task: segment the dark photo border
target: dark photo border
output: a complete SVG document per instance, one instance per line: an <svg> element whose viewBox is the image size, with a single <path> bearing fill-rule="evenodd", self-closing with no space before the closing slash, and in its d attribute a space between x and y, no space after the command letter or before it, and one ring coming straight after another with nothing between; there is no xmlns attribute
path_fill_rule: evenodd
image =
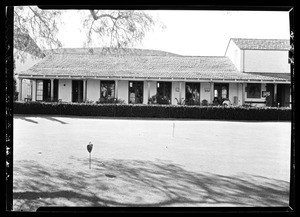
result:
<svg viewBox="0 0 300 217"><path fill-rule="evenodd" d="M292 101L291 148L290 177L290 187L289 206L285 207L191 207L187 208L177 207L172 208L154 207L63 207L41 207L36 211L41 212L62 213L66 212L71 213L87 213L91 212L118 213L133 213L137 212L150 213L164 212L205 213L276 213L286 214L289 213L294 213L296 205L295 202L295 132L295 100L296 102L294 64L291 64L291 89ZM295 28L294 21L295 16L293 3L290 1L274 1L264 2L246 1L226 2L227 5L221 4L215 4L214 1L202 1L192 3L188 5L179 4L173 5L160 5L163 3L152 1L140 3L136 2L129 5L120 5L104 4L100 6L94 5L71 5L67 4L63 5L51 5L47 2L48 5L37 5L42 9L90 9L94 8L101 9L130 9L165 10L232 10L249 11L253 10L262 11L285 11L289 12L290 18L290 31L294 32ZM5 113L6 117L5 126L5 142L6 146L2 147L6 153L5 174L5 199L2 206L6 212L12 212L13 202L13 128L13 37L13 5L33 5L33 3L17 3L13 2L6 5L5 10L5 74L4 85L1 85L5 94ZM293 37L290 42L294 44ZM291 54L292 58L295 55Z"/></svg>

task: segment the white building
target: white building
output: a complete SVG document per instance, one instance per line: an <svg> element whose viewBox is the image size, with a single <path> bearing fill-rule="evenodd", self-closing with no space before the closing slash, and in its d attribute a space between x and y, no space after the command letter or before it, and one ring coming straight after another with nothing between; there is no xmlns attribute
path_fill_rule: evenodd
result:
<svg viewBox="0 0 300 217"><path fill-rule="evenodd" d="M156 95L156 103L169 103L176 105L180 99L185 100L186 104L194 104L199 105L209 103L221 103L225 100L229 100L234 105L243 105L247 103L257 106L271 105L276 106L290 106L290 67L288 63L288 51L290 47L289 40L247 39L230 39L229 43L224 56L182 56L161 51L134 49L123 49L107 53L101 48L95 48L92 53L87 49L59 49L46 57L28 70L17 73L20 81L26 79L30 81L31 101L49 101L82 102L87 100L107 102L115 98L122 100L126 103L149 103L152 96ZM24 100L23 95L19 100Z"/></svg>

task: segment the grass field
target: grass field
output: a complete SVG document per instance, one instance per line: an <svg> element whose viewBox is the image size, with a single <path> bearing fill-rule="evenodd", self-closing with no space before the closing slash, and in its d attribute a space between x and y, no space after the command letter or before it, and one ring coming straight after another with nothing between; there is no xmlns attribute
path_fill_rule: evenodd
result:
<svg viewBox="0 0 300 217"><path fill-rule="evenodd" d="M40 206L201 206L288 206L289 188L291 128L291 122L241 122L219 121L159 120L120 119L44 116L28 116L14 115L14 144L13 210L29 210L34 211ZM89 156L86 146L91 141L94 145L91 156L91 169L89 169Z"/></svg>

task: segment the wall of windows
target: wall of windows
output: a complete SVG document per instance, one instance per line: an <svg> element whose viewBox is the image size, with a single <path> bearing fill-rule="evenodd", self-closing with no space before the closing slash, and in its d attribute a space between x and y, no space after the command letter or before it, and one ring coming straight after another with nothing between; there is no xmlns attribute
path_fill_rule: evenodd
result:
<svg viewBox="0 0 300 217"><path fill-rule="evenodd" d="M247 92L247 98L261 98L261 84L259 83L248 83L247 86L246 90Z"/></svg>

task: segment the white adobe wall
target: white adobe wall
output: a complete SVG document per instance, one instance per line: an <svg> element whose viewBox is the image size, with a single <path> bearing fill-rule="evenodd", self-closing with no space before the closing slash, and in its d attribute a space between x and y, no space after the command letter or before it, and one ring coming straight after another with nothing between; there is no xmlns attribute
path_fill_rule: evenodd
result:
<svg viewBox="0 0 300 217"><path fill-rule="evenodd" d="M148 81L144 81L143 84L143 104L148 104ZM150 97L156 94L156 85L157 85L156 81L150 81Z"/></svg>
<svg viewBox="0 0 300 217"><path fill-rule="evenodd" d="M242 83L238 83L237 85L237 89L238 95L237 94L238 98L238 105L240 105L241 107L242 103L242 92L243 94L242 90L243 92L242 87L243 89L243 84ZM245 88L246 84L245 86L244 84L244 90ZM233 101L232 102L233 104Z"/></svg>
<svg viewBox="0 0 300 217"><path fill-rule="evenodd" d="M99 100L100 96L100 80L87 80L87 99L90 100L91 100L95 102Z"/></svg>
<svg viewBox="0 0 300 217"><path fill-rule="evenodd" d="M118 99L124 100L127 105L128 103L128 81L123 80L119 80L118 83ZM99 90L100 92L100 89Z"/></svg>
<svg viewBox="0 0 300 217"><path fill-rule="evenodd" d="M290 66L288 62L288 51L284 51L264 50L244 50L244 72L262 72L283 73L289 73L290 71Z"/></svg>
<svg viewBox="0 0 300 217"><path fill-rule="evenodd" d="M151 81L150 84L150 97L152 97L152 96L157 94L157 81Z"/></svg>
<svg viewBox="0 0 300 217"><path fill-rule="evenodd" d="M177 100L174 98L178 98L176 99L180 100L179 97L179 88L180 84L179 84L180 82L178 81L173 81L172 83L171 92L172 90L171 95L171 104L173 105L177 105ZM185 99L185 82L181 82L181 94L181 98ZM178 91L175 90L177 89Z"/></svg>
<svg viewBox="0 0 300 217"><path fill-rule="evenodd" d="M234 97L237 96L239 101L240 100L242 99L239 99L238 94L239 96L238 90L239 92L238 88L238 84L236 83L229 83L229 94L228 92L229 99L232 104L234 103Z"/></svg>
<svg viewBox="0 0 300 217"><path fill-rule="evenodd" d="M238 71L242 71L242 67L243 59L242 50L240 50L236 44L233 42L231 40L226 51L225 56L226 56L230 59L237 69Z"/></svg>
<svg viewBox="0 0 300 217"><path fill-rule="evenodd" d="M72 100L72 80L64 79L60 80L59 79L58 86L58 99L60 99L64 102L71 102Z"/></svg>
<svg viewBox="0 0 300 217"><path fill-rule="evenodd" d="M210 90L210 83L208 82L201 82L200 85L200 101L202 104L202 100L206 99L208 102L209 103L211 102L210 95L212 90ZM209 90L209 92L205 92L205 90Z"/></svg>

